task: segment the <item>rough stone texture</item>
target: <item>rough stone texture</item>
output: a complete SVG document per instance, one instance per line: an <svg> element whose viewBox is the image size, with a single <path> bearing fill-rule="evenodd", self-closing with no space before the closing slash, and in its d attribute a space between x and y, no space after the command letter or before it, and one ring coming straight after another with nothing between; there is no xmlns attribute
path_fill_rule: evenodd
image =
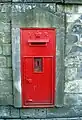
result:
<svg viewBox="0 0 82 120"><path fill-rule="evenodd" d="M19 118L20 117L19 110L19 109L12 107L10 107L11 112L10 117L13 118Z"/></svg>
<svg viewBox="0 0 82 120"><path fill-rule="evenodd" d="M27 3L31 2L35 2L33 3L39 2L37 3L45 2L49 3L47 2L51 3L55 2L54 3L56 2L57 3L62 3L64 1L62 0L13 0L13 2L29 2Z"/></svg>
<svg viewBox="0 0 82 120"><path fill-rule="evenodd" d="M58 118L55 120L80 120L80 117L75 117L73 118Z"/></svg>
<svg viewBox="0 0 82 120"><path fill-rule="evenodd" d="M56 89L58 89L58 91L56 93L56 100L58 104L56 105L59 106L63 105L63 99L61 98L63 98L64 84L64 66L63 68L64 62L63 64L64 60L64 29L62 26L57 32L57 42L56 40L57 44L56 51L57 49L56 53L57 57L56 59L57 63L56 70L57 71L56 74L57 81L55 82L57 82L56 85ZM59 96L59 94L62 94L62 96ZM62 43L60 42L58 41L62 41ZM60 82L61 79L61 84ZM62 45L62 49L61 47Z"/></svg>
<svg viewBox="0 0 82 120"><path fill-rule="evenodd" d="M28 2L26 3L35 2L43 2L43 0L13 0L13 2Z"/></svg>
<svg viewBox="0 0 82 120"><path fill-rule="evenodd" d="M8 80L4 81L0 81L0 89L1 93L0 91L1 96L3 94L7 95L5 94L12 94L12 81L6 81Z"/></svg>
<svg viewBox="0 0 82 120"><path fill-rule="evenodd" d="M9 68L0 68L0 80L6 80L4 81L11 80L12 80L12 70Z"/></svg>
<svg viewBox="0 0 82 120"><path fill-rule="evenodd" d="M13 104L12 100L13 102L12 89L12 83L11 78L12 80L11 73L11 69L4 68L0 68L0 105L12 105ZM9 82L9 80L10 80L10 81Z"/></svg>
<svg viewBox="0 0 82 120"><path fill-rule="evenodd" d="M11 44L3 44L3 55L11 55Z"/></svg>
<svg viewBox="0 0 82 120"><path fill-rule="evenodd" d="M5 120L21 120L21 118L17 119L19 118L13 119L12 118L10 119L11 118Z"/></svg>
<svg viewBox="0 0 82 120"><path fill-rule="evenodd" d="M24 0L11 0L14 2L22 2Z"/></svg>
<svg viewBox="0 0 82 120"><path fill-rule="evenodd" d="M74 14L72 13L82 13L82 6L77 4L76 5L72 4L69 5L69 4L62 5L60 4L61 5L57 4L57 12L61 12L70 13Z"/></svg>
<svg viewBox="0 0 82 120"><path fill-rule="evenodd" d="M62 0L43 0L43 2L53 2L62 3L64 1Z"/></svg>
<svg viewBox="0 0 82 120"><path fill-rule="evenodd" d="M78 106L67 106L69 105L59 108L55 108L54 111L55 112L50 113L52 112L49 112L54 110L51 108L50 109L52 110L48 110L47 113L47 117L50 118L69 118L67 119L76 117L81 116L82 116L82 106L76 105Z"/></svg>
<svg viewBox="0 0 82 120"><path fill-rule="evenodd" d="M76 106L81 105L82 105L82 99L81 101L82 97L82 94L65 94L64 99L64 104L66 105L71 106L74 105L72 106L78 105Z"/></svg>
<svg viewBox="0 0 82 120"><path fill-rule="evenodd" d="M76 117L74 118L54 118L57 120L80 120L80 117Z"/></svg>
<svg viewBox="0 0 82 120"><path fill-rule="evenodd" d="M0 46L0 54L2 54L2 46Z"/></svg>
<svg viewBox="0 0 82 120"><path fill-rule="evenodd" d="M0 3L0 11L2 14L3 12L5 16L5 13L8 13L8 16L11 12L11 4L9 3ZM3 0L4 2L5 0ZM9 1L7 0L5 1ZM7 21L6 20L6 22L7 22ZM1 0L0 0L0 1L1 1Z"/></svg>
<svg viewBox="0 0 82 120"><path fill-rule="evenodd" d="M6 67L6 57L1 57L0 55L0 67Z"/></svg>
<svg viewBox="0 0 82 120"><path fill-rule="evenodd" d="M11 56L7 56L9 57L6 57L7 65L8 68L12 67L12 63Z"/></svg>
<svg viewBox="0 0 82 120"><path fill-rule="evenodd" d="M65 12L68 13L79 13L80 12L81 14L82 11L80 11L80 6L76 5L65 5Z"/></svg>
<svg viewBox="0 0 82 120"><path fill-rule="evenodd" d="M3 4L5 3L0 3L0 45L1 43L0 52L1 53L0 60L0 105L11 105L13 104L13 100L12 89L12 71L9 67L8 69L9 66L8 63L9 65L8 61L8 57L5 56L11 55L11 45L9 44L11 40L10 39L10 23L11 9L11 5L7 3ZM2 107L0 106L0 107L2 111L0 111L1 115L1 117L10 117L10 108L8 107ZM4 0L0 1L1 2L7 2L7 0L2 1Z"/></svg>
<svg viewBox="0 0 82 120"><path fill-rule="evenodd" d="M38 27L38 24L40 27L42 23L44 28L46 26L47 26L47 23L48 25L49 27L51 23L48 23L46 22L50 22L49 19L50 19L48 13L49 12L50 14L50 12L54 13L55 11L55 4L50 3L52 4L46 3L47 4L42 4L36 3L38 4L33 3L35 4L16 4L18 5L14 4L13 3L12 10L12 18L13 16L12 21L12 23L13 27L19 28L20 26L23 27L27 26L25 27L29 26L27 27L36 26ZM44 23L45 19L47 19L47 21L45 22ZM42 12L45 11L45 13ZM22 13L24 12L25 14Z"/></svg>
<svg viewBox="0 0 82 120"><path fill-rule="evenodd" d="M4 11L4 9L1 9L1 6L3 6L4 4L0 4L0 10L1 12L0 12L0 15L1 17L0 17L0 20L1 22L8 22L9 23L10 20L10 14L8 14L8 12L7 13ZM7 5L7 7L9 7L9 5ZM5 6L6 7L6 6ZM10 11L9 11L10 12Z"/></svg>
<svg viewBox="0 0 82 120"><path fill-rule="evenodd" d="M13 103L13 95L9 93L8 95L5 91L5 94L0 94L0 105L12 105Z"/></svg>
<svg viewBox="0 0 82 120"><path fill-rule="evenodd" d="M12 67L12 63L11 56L7 56L9 57L6 57L7 63L7 67Z"/></svg>
<svg viewBox="0 0 82 120"><path fill-rule="evenodd" d="M35 118L35 109L20 109L20 114L21 118ZM38 116L37 115L37 117L38 117Z"/></svg>
<svg viewBox="0 0 82 120"><path fill-rule="evenodd" d="M11 117L10 116L10 108L7 106L0 106L0 117L5 118Z"/></svg>
<svg viewBox="0 0 82 120"><path fill-rule="evenodd" d="M5 120L21 120L21 118L17 119L19 118L13 119L12 118L10 119L11 118Z"/></svg>
<svg viewBox="0 0 82 120"><path fill-rule="evenodd" d="M56 118L52 118L54 119L45 119L48 120L56 120ZM42 118L43 119L37 119L40 120L46 120ZM36 120L36 119L35 118L35 120Z"/></svg>
<svg viewBox="0 0 82 120"><path fill-rule="evenodd" d="M65 104L68 105L81 105L82 103L81 104L82 94L82 89L81 85L82 81L82 47L81 40L82 34L81 36L82 29L81 27L82 23L81 18L82 20L82 14L67 14L66 18L67 22L67 29L66 40L65 55L65 68L66 66L65 71L65 90L64 90L66 93L64 99Z"/></svg>
<svg viewBox="0 0 82 120"><path fill-rule="evenodd" d="M0 31L0 44L6 43L10 43L11 42L10 37L10 32L6 32L2 31L1 33Z"/></svg>
<svg viewBox="0 0 82 120"><path fill-rule="evenodd" d="M46 108L44 109L45 108L41 109L36 109L35 112L35 117L36 119L38 115L38 118L46 118L46 112L47 114Z"/></svg>
<svg viewBox="0 0 82 120"><path fill-rule="evenodd" d="M1 31L6 32L10 32L10 23L2 23L4 22L0 23L1 28L0 26L0 32L3 32Z"/></svg>
<svg viewBox="0 0 82 120"><path fill-rule="evenodd" d="M61 95L60 96L57 100L59 107L62 102L63 104L63 99L64 99L64 103L63 107L59 108L55 107L56 108L51 108L45 109L47 108L41 109L18 109L11 106L0 106L0 118L4 118L0 120L4 120L6 117L6 120L20 120L22 119L27 120L30 118L38 120L44 120L40 118L46 118L45 120L81 120L82 118L82 66L82 16L82 5L62 5L51 3L47 3L41 4L43 3L37 4L39 3L28 4L24 3L20 4L20 3L16 4L13 3L11 8L11 4L12 3L0 3L0 105L13 105L12 81L12 69L9 67L12 67L11 60L11 31L10 20L12 20L12 26L13 28L26 27L56 27L57 29L57 46L56 50L57 62L57 80L61 80L61 82L57 82L59 90L57 94ZM17 1L24 2L48 2L50 1L48 0L36 0L38 1L30 0L13 0L13 2L19 2ZM78 3L82 3L81 0L65 0L66 3ZM64 70L63 65L64 65L63 61L64 55L64 48L65 50L65 82L64 80ZM63 2L62 0L53 0L49 2ZM0 2L5 2L10 1L12 0L0 0ZM65 17L63 13L65 12L66 14L66 19L64 19ZM64 98L62 96L64 90L65 94ZM66 37L65 42L65 47L64 44L64 37ZM64 29L64 21L65 23L65 27L68 27ZM64 31L66 32L66 36L64 36ZM65 90L63 89L64 87L64 81L65 83ZM12 18L11 15L11 10L12 8ZM62 89L63 90L59 89L63 85ZM71 14L73 13L79 13L77 14ZM81 116L80 118L78 117Z"/></svg>
<svg viewBox="0 0 82 120"><path fill-rule="evenodd" d="M56 120L56 118L51 119L47 118L45 119L48 120ZM43 119L37 119L40 120L46 120L42 118ZM36 120L35 118L34 120Z"/></svg>
<svg viewBox="0 0 82 120"><path fill-rule="evenodd" d="M64 12L65 10L64 11L65 7L66 6L57 4L57 6L55 7L57 7L56 11L59 12Z"/></svg>
<svg viewBox="0 0 82 120"><path fill-rule="evenodd" d="M0 0L0 2L11 2L11 0Z"/></svg>
<svg viewBox="0 0 82 120"><path fill-rule="evenodd" d="M21 70L20 63L20 51L19 53L20 49L20 38L19 40L20 34L20 29L15 29L17 28L14 29L13 27L12 32L12 52L13 50L12 55L12 60L13 74L13 87L14 101L14 106L17 107L21 107L22 102L20 101L22 101L21 98L21 73L20 68Z"/></svg>
<svg viewBox="0 0 82 120"><path fill-rule="evenodd" d="M63 90L67 93L82 93L82 80L76 80L72 81L67 81L65 84L65 90Z"/></svg>
<svg viewBox="0 0 82 120"><path fill-rule="evenodd" d="M82 4L82 0L65 0L65 3L71 3L74 4L72 3Z"/></svg>

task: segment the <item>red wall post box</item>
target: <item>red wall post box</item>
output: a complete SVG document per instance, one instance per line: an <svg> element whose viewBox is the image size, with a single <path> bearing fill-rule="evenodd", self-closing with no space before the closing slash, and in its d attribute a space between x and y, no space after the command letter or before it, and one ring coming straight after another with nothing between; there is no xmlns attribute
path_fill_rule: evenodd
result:
<svg viewBox="0 0 82 120"><path fill-rule="evenodd" d="M21 28L21 36L20 34L21 39L21 43L20 47L21 53L21 72L22 96L22 106L25 107L53 107L54 105L55 89L56 71L56 30L52 28L30 28L24 29L26 28Z"/></svg>

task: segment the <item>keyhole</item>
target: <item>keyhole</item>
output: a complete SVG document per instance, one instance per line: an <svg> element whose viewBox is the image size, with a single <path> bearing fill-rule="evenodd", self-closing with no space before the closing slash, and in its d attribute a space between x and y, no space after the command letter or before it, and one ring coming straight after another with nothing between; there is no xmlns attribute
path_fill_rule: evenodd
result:
<svg viewBox="0 0 82 120"><path fill-rule="evenodd" d="M39 67L40 66L40 62L38 60L37 62L37 66Z"/></svg>

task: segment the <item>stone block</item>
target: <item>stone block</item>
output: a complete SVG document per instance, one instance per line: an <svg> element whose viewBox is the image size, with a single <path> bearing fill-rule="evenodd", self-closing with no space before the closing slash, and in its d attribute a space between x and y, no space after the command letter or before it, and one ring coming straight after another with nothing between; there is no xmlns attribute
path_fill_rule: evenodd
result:
<svg viewBox="0 0 82 120"><path fill-rule="evenodd" d="M0 117L5 118L11 117L10 116L10 107L8 106L0 106Z"/></svg>
<svg viewBox="0 0 82 120"><path fill-rule="evenodd" d="M36 109L35 112L35 117L38 118L46 118L46 112L47 112L46 108L44 109L39 108L41 109Z"/></svg>
<svg viewBox="0 0 82 120"><path fill-rule="evenodd" d="M2 46L0 44L0 54L2 54Z"/></svg>
<svg viewBox="0 0 82 120"><path fill-rule="evenodd" d="M14 2L22 2L24 0L11 0Z"/></svg>
<svg viewBox="0 0 82 120"><path fill-rule="evenodd" d="M31 120L44 120L44 119L28 119ZM22 119L25 120L29 120L27 119ZM48 120L46 118L45 120Z"/></svg>
<svg viewBox="0 0 82 120"><path fill-rule="evenodd" d="M11 2L11 0L0 0L0 2Z"/></svg>
<svg viewBox="0 0 82 120"><path fill-rule="evenodd" d="M38 3L44 2L48 2L51 3L49 2L53 3L52 2L56 3L54 2L58 3L62 3L64 1L62 0L13 0L13 2L31 2L35 3L39 2Z"/></svg>
<svg viewBox="0 0 82 120"><path fill-rule="evenodd" d="M63 0L43 0L43 2L54 2L59 3L63 3Z"/></svg>
<svg viewBox="0 0 82 120"><path fill-rule="evenodd" d="M56 72L57 70L56 75L56 82L57 80L56 85L56 94L55 103L56 101L55 105L58 106L58 107L63 105L63 101L64 91L64 48L63 50L64 46L64 28L62 27L59 29L57 29L56 42L56 46L58 53L56 52L57 53L56 56L56 62L57 60L56 65ZM62 94L61 96L59 95Z"/></svg>
<svg viewBox="0 0 82 120"><path fill-rule="evenodd" d="M75 105L79 106L82 105L82 94L65 94L64 99L64 105L71 106L77 106Z"/></svg>
<svg viewBox="0 0 82 120"><path fill-rule="evenodd" d="M78 5L78 13L82 13L82 6L80 5Z"/></svg>
<svg viewBox="0 0 82 120"><path fill-rule="evenodd" d="M69 118L66 120L80 120L80 117L75 117L73 118Z"/></svg>
<svg viewBox="0 0 82 120"><path fill-rule="evenodd" d="M50 18L49 15L50 12L53 13L55 12L55 2L53 5L52 3L50 4L44 3L46 4L38 4L40 3L36 4L36 3L34 4L23 4L17 5L13 4L12 9L12 23L13 27L17 27L15 28L19 27L20 29L20 26L32 27L33 26L37 27L37 22L35 21L38 21L38 25L41 27L44 27L52 25L52 23L53 21L54 22L52 14ZM44 11L46 10L47 12ZM51 23L50 20L52 21Z"/></svg>
<svg viewBox="0 0 82 120"><path fill-rule="evenodd" d="M77 5L67 5L63 6L65 7L65 12L68 13L78 13L79 9L79 6Z"/></svg>
<svg viewBox="0 0 82 120"><path fill-rule="evenodd" d="M0 22L0 33L3 32L10 32L10 23L8 23Z"/></svg>
<svg viewBox="0 0 82 120"><path fill-rule="evenodd" d="M0 3L0 10L1 12L0 13L10 13L11 12L11 3ZM9 1L9 0L0 0L0 2L2 1ZM11 0L10 0L11 1Z"/></svg>
<svg viewBox="0 0 82 120"><path fill-rule="evenodd" d="M40 2L38 3L43 2L44 2L44 0L32 0L32 2ZM26 0L29 1L31 0Z"/></svg>
<svg viewBox="0 0 82 120"><path fill-rule="evenodd" d="M73 44L77 42L78 42L79 39L77 35L68 33L66 37L66 44Z"/></svg>
<svg viewBox="0 0 82 120"><path fill-rule="evenodd" d="M3 44L3 55L7 55L5 56L10 55L11 55L11 44Z"/></svg>
<svg viewBox="0 0 82 120"><path fill-rule="evenodd" d="M80 120L80 118L78 117L75 117L71 118L58 118L55 120Z"/></svg>
<svg viewBox="0 0 82 120"><path fill-rule="evenodd" d="M68 118L56 118L56 120L68 120Z"/></svg>
<svg viewBox="0 0 82 120"><path fill-rule="evenodd" d="M77 105L75 106L74 106L73 110L74 108L77 112L79 117L81 117L82 115L82 106L80 105L81 106Z"/></svg>
<svg viewBox="0 0 82 120"><path fill-rule="evenodd" d="M64 107L57 107L51 108L47 110L47 117L50 118L68 118L77 116L78 118L79 114L79 110L77 108L66 106L62 106Z"/></svg>
<svg viewBox="0 0 82 120"><path fill-rule="evenodd" d="M0 44L3 44L4 37L2 36L4 35L3 32L0 32Z"/></svg>
<svg viewBox="0 0 82 120"><path fill-rule="evenodd" d="M7 13L1 12L0 13L1 18L0 16L0 22L7 23L5 22L9 23L11 19L11 15Z"/></svg>
<svg viewBox="0 0 82 120"><path fill-rule="evenodd" d="M65 0L65 3L72 3L70 4L76 3L74 4L78 3L76 4L82 4L82 0Z"/></svg>
<svg viewBox="0 0 82 120"><path fill-rule="evenodd" d="M71 67L73 68L69 67L66 67L65 72L65 81L70 81L68 80L74 81L72 80L77 80L77 67ZM68 65L67 62L66 65ZM70 64L70 59L69 62Z"/></svg>
<svg viewBox="0 0 82 120"><path fill-rule="evenodd" d="M34 119L37 120L56 120L56 118L50 118L52 119L47 118L45 119L41 118L43 119Z"/></svg>
<svg viewBox="0 0 82 120"><path fill-rule="evenodd" d="M23 120L21 119L17 119L19 118L14 119L16 118L12 119L14 118L10 118L5 120Z"/></svg>
<svg viewBox="0 0 82 120"><path fill-rule="evenodd" d="M12 94L2 94L4 95L0 94L0 105L13 105L13 98Z"/></svg>
<svg viewBox="0 0 82 120"><path fill-rule="evenodd" d="M20 109L20 114L21 118L35 118L35 109Z"/></svg>
<svg viewBox="0 0 82 120"><path fill-rule="evenodd" d="M10 37L10 32L2 32L4 31L0 32L0 44L6 43L10 43L11 42Z"/></svg>
<svg viewBox="0 0 82 120"><path fill-rule="evenodd" d="M6 62L7 64L6 60L6 57L0 56L0 67L6 67L7 66Z"/></svg>
<svg viewBox="0 0 82 120"><path fill-rule="evenodd" d="M20 117L19 113L19 109L17 108L15 108L11 106L10 111L11 109L11 113L10 117L13 118L19 118Z"/></svg>
<svg viewBox="0 0 82 120"><path fill-rule="evenodd" d="M9 57L6 57L7 61L7 67L12 67L12 63L11 56L7 56Z"/></svg>
<svg viewBox="0 0 82 120"><path fill-rule="evenodd" d="M35 3L38 2L39 3L44 1L42 0L24 0L24 2L29 2L27 3L31 2Z"/></svg>
<svg viewBox="0 0 82 120"><path fill-rule="evenodd" d="M67 26L67 32L69 32L69 34L74 34L78 36L79 32L80 34L82 29L81 30L82 19L81 21L82 17L82 16L81 12L80 14L76 13L68 13L70 14L66 14L66 18Z"/></svg>
<svg viewBox="0 0 82 120"><path fill-rule="evenodd" d="M8 68L0 68L0 80L5 80L6 81L11 80L12 82L12 69Z"/></svg>
<svg viewBox="0 0 82 120"><path fill-rule="evenodd" d="M72 81L69 81L65 82L65 88L64 92L69 93L82 93L82 80L76 80Z"/></svg>
<svg viewBox="0 0 82 120"><path fill-rule="evenodd" d="M1 95L6 94L4 95L8 94L12 94L12 81L0 81L0 93Z"/></svg>
<svg viewBox="0 0 82 120"><path fill-rule="evenodd" d="M57 12L64 12L64 6L63 5L59 5L58 3L57 8Z"/></svg>

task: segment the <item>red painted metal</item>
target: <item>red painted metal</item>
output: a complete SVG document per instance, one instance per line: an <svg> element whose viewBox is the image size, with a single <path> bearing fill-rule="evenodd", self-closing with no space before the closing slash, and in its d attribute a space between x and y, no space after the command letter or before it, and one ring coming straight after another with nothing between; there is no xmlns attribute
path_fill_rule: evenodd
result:
<svg viewBox="0 0 82 120"><path fill-rule="evenodd" d="M52 28L21 28L20 31L21 42L20 46L21 54L21 75L22 73L21 77L22 81L21 80L22 94L22 106L25 107L53 107L55 102L55 91L56 73L56 29Z"/></svg>

